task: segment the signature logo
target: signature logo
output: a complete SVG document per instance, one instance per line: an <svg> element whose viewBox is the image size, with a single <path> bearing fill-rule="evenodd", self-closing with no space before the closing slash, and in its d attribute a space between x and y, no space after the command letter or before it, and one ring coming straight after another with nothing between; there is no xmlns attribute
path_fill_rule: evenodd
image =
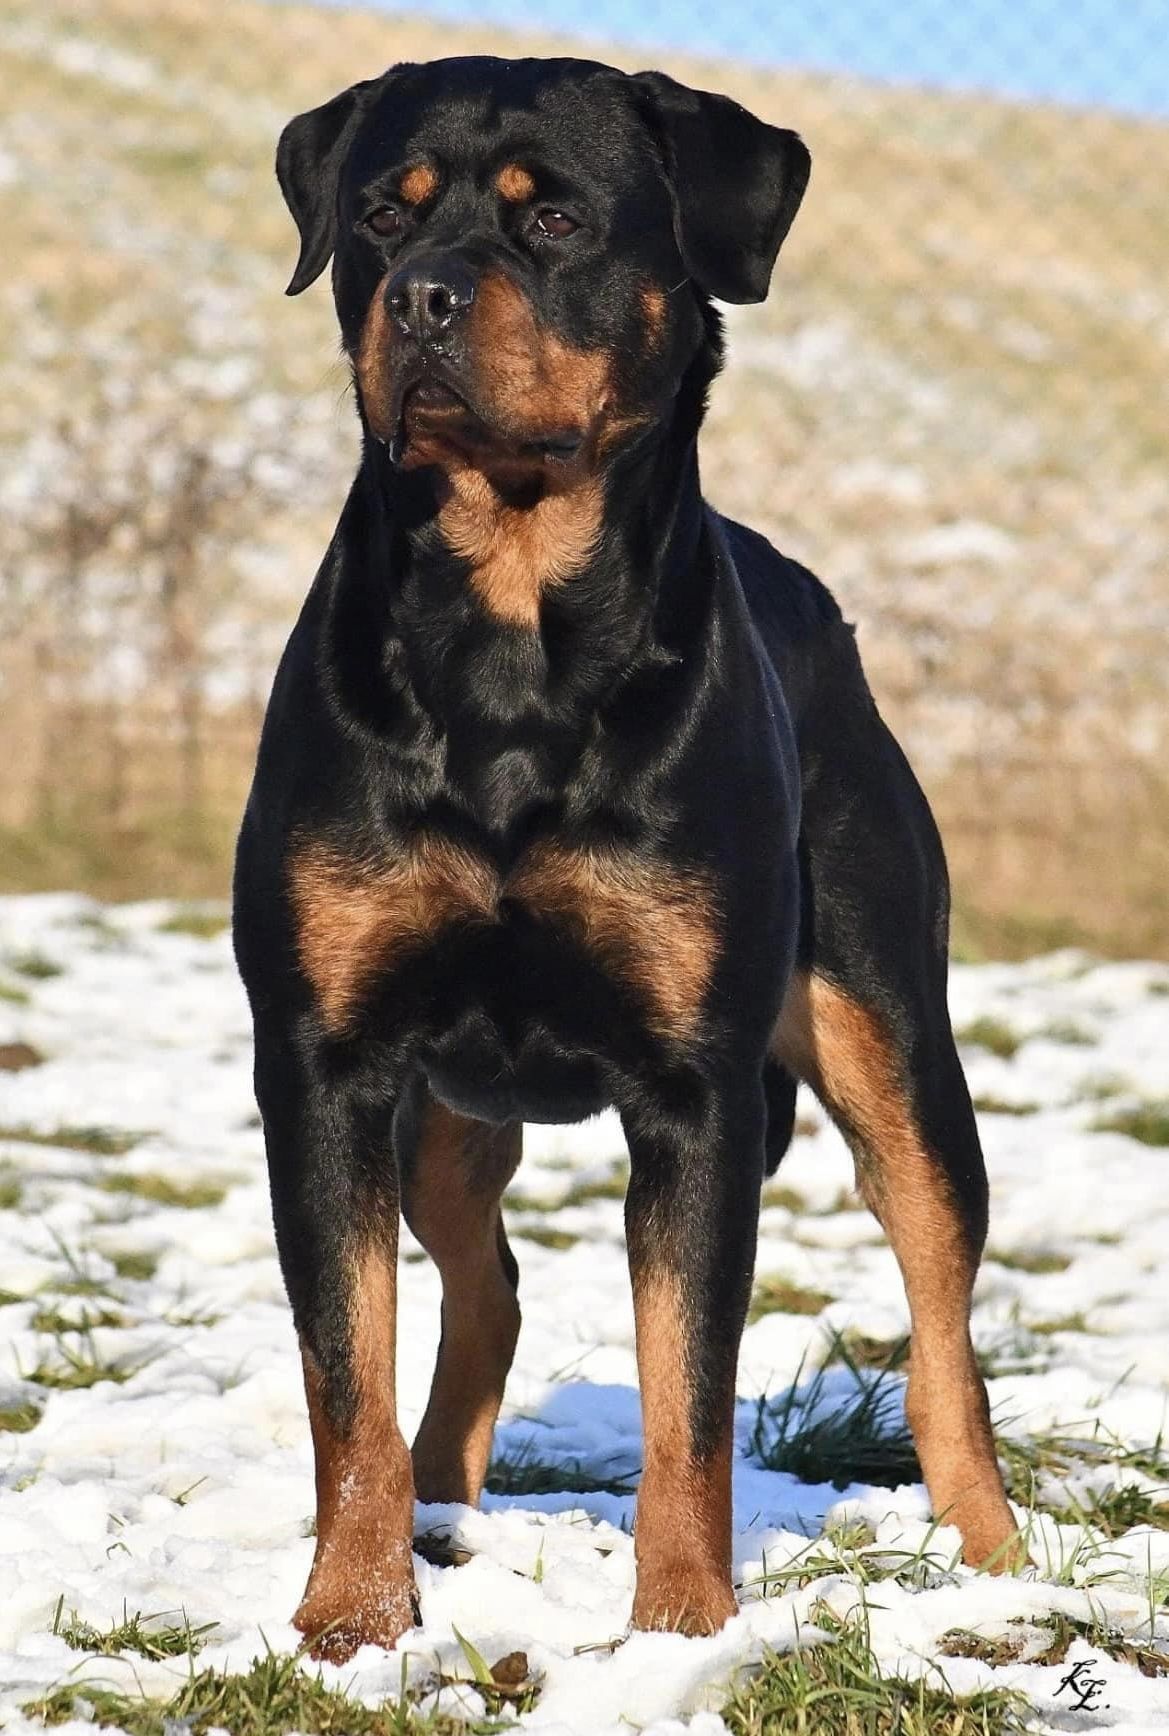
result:
<svg viewBox="0 0 1169 1736"><path fill-rule="evenodd" d="M1066 1691L1076 1710L1108 1710L1108 1703L1100 1701L1097 1697L1106 1685L1105 1677L1092 1674L1099 1666L1099 1660L1093 1657L1074 1663L1055 1690L1056 1698Z"/></svg>

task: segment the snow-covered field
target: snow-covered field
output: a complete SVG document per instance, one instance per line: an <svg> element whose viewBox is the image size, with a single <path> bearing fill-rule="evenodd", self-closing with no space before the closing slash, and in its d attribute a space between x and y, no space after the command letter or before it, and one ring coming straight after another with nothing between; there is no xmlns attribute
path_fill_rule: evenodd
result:
<svg viewBox="0 0 1169 1736"><path fill-rule="evenodd" d="M768 1647L785 1650L823 1602L846 1618L864 1597L873 1650L885 1669L921 1672L956 1628L1004 1641L1005 1663L943 1654L945 1677L958 1692L990 1680L1023 1689L1042 1728L1169 1729L1169 1547L1167 1394L1169 1390L1169 1148L1169 968L1056 955L1023 966L957 967L951 997L982 1122L992 1186L991 1250L979 1280L974 1328L1003 1441L1033 1445L1032 1575L995 1580L954 1565L956 1534L931 1527L922 1488L801 1482L752 1456L760 1394L773 1401L819 1366L839 1330L862 1362L906 1327L900 1278L873 1220L855 1205L845 1148L811 1101L763 1214L758 1274L783 1277L794 1312L764 1311L744 1336L735 1515L742 1614L712 1640L625 1634L634 1577L630 1526L641 1442L618 1186L622 1136L614 1121L531 1133L508 1219L520 1265L524 1325L496 1448L499 1481L569 1483L565 1492L489 1494L482 1511L420 1509L419 1530L447 1532L472 1558L460 1567L417 1563L424 1625L405 1642L411 1684L470 1674L455 1628L489 1659L522 1649L542 1690L525 1723L566 1732L663 1731L690 1717L709 1736L730 1683ZM294 1649L290 1620L313 1553L311 1461L299 1366L271 1236L261 1139L251 1093L249 1023L225 934L199 936L169 904L104 909L78 897L0 899L0 1046L0 1107L0 1724L29 1729L16 1709L61 1681L102 1682L166 1698L187 1675L187 1659L91 1658L61 1637L73 1613L101 1630L135 1613L205 1626L199 1664L242 1670L265 1648ZM437 1275L404 1234L400 1318L400 1403L408 1432L424 1404L438 1331ZM371 1650L327 1677L371 1703L401 1690L402 1658ZM1055 1663L1043 1661L1053 1611L1092 1627ZM1102 1684L1083 1713L1060 1683L1085 1658ZM818 1388L820 1405L841 1404L859 1377L835 1366ZM445 1687L443 1704L483 1716L475 1690ZM1016 1452L1014 1492L1026 1492Z"/></svg>

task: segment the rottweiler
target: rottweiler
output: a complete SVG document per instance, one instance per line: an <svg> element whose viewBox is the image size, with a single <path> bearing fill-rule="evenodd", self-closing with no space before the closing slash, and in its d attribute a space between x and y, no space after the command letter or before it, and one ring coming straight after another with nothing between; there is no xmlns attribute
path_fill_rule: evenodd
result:
<svg viewBox="0 0 1169 1736"><path fill-rule="evenodd" d="M625 1215L644 1429L632 1622L639 1628L710 1634L733 1615L730 1490L737 1353L751 1289L761 1185L792 1137L797 1080L808 1082L852 1146L859 1184L901 1263L913 1326L907 1409L936 1517L958 1525L968 1563L1006 1566L1017 1548L969 1332L971 1289L986 1233L987 1187L978 1134L947 1011L948 878L929 806L866 687L852 629L815 576L703 502L696 440L724 349L717 302L759 303L810 176L805 144L723 96L582 60L469 58L397 66L290 121L278 142L277 177L301 238L289 295L303 292L328 266L362 429L361 464L274 681L237 853L234 940L254 1017L256 1090L264 1124L278 1250L299 1338L316 1465L316 1558L295 1621L321 1656L340 1661L367 1641L390 1647L418 1617L411 1537L416 1502L477 1502L521 1316L500 1199L520 1160L522 1122L571 1122L615 1106L631 1155ZM428 1404L411 1452L395 1416L395 1326L399 1211L442 1275L441 1343Z"/></svg>

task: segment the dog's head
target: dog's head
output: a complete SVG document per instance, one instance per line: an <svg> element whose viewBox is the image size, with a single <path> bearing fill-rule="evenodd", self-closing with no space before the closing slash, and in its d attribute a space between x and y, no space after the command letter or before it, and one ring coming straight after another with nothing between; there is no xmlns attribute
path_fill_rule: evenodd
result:
<svg viewBox="0 0 1169 1736"><path fill-rule="evenodd" d="M280 139L276 171L302 240L290 295L312 284L334 254L333 283L343 339L354 366L364 422L404 468L468 461L485 470L528 469L548 475L596 459L663 414L705 339L708 298L748 303L765 298L776 255L800 202L809 174L809 155L796 134L767 125L727 98L693 90L655 72L629 76L590 61L463 58L394 68L290 122Z"/></svg>

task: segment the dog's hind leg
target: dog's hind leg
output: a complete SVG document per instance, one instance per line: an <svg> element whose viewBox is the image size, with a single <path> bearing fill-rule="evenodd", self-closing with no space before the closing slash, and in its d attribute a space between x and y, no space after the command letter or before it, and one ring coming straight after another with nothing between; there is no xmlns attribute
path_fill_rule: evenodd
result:
<svg viewBox="0 0 1169 1736"><path fill-rule="evenodd" d="M477 1503L487 1471L494 1429L519 1330L518 1270L505 1234L499 1200L520 1161L523 1128L519 1122L496 1126L468 1119L428 1098L418 1104L410 1131L395 1130L403 1181L403 1213L411 1229L438 1266L443 1286L441 1343L428 1404L412 1452L416 1492L419 1501Z"/></svg>
<svg viewBox="0 0 1169 1736"><path fill-rule="evenodd" d="M905 1280L912 1332L907 1408L936 1518L959 1526L967 1562L1004 1568L1021 1557L996 1458L985 1391L968 1329L972 1290L987 1231L988 1186L976 1122L952 1033L946 995L949 897L945 858L928 806L903 756L864 693L854 706L834 698L831 716L809 720L808 737L819 756L806 765L801 847L804 899L800 959L776 1029L772 1054L814 1088L853 1148L860 1188L888 1235Z"/></svg>
<svg viewBox="0 0 1169 1736"><path fill-rule="evenodd" d="M985 1387L975 1360L969 1329L971 1292L986 1233L987 1183L974 1118L944 1006L933 1009L932 1028L916 1027L906 1008L893 1020L826 977L802 971L793 979L777 1031L777 1051L811 1084L853 1147L860 1189L888 1235L905 1281L912 1329L907 1411L936 1519L959 1527L966 1562L1001 1570L1014 1564L1016 1525L1005 1497L994 1448Z"/></svg>

